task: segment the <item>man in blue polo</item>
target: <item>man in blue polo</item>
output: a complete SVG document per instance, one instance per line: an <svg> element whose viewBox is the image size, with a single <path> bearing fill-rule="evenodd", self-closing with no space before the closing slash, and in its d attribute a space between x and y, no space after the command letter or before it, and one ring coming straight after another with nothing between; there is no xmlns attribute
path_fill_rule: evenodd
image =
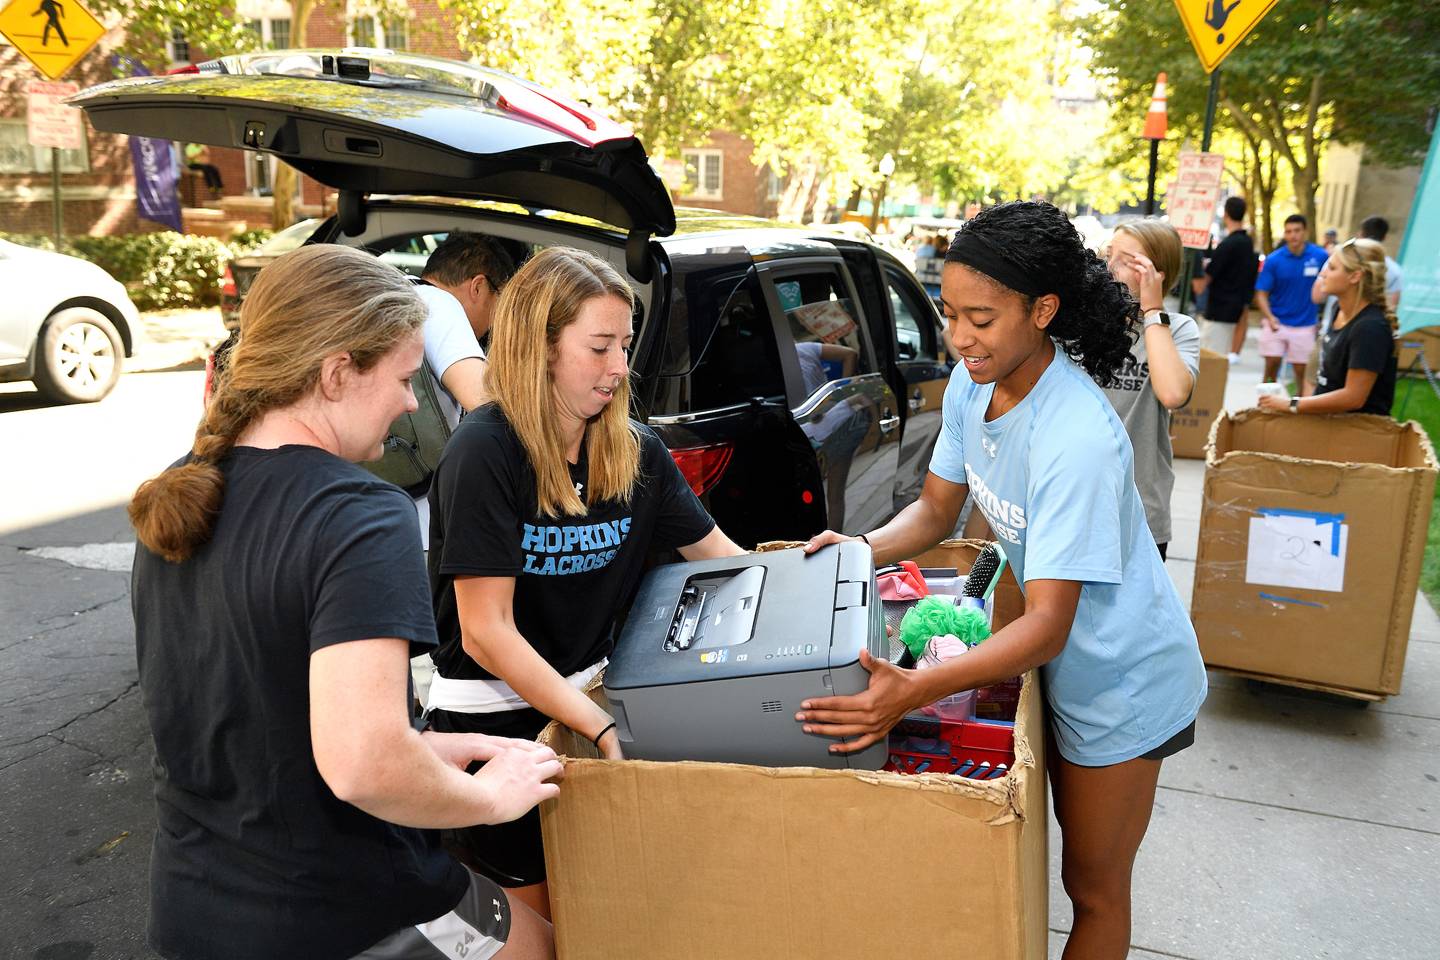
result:
<svg viewBox="0 0 1440 960"><path fill-rule="evenodd" d="M1328 256L1323 248L1308 241L1308 223L1304 215L1294 214L1285 219L1284 243L1267 257L1255 286L1255 302L1262 319L1258 349L1265 362L1264 382L1276 381L1282 361L1288 361L1294 370L1296 385L1303 384L1306 365L1316 342L1317 308L1311 297L1311 289Z"/></svg>

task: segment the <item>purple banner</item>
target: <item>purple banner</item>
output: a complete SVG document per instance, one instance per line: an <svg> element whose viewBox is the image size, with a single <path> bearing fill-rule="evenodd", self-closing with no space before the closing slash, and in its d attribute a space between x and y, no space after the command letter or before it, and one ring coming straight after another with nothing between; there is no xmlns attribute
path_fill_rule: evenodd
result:
<svg viewBox="0 0 1440 960"><path fill-rule="evenodd" d="M178 169L171 144L168 140L131 136L129 142L134 168L139 216L166 225L178 232L184 232L177 189Z"/></svg>
<svg viewBox="0 0 1440 960"><path fill-rule="evenodd" d="M135 177L139 216L170 227L177 232L184 232L177 186L179 175L179 165L170 140L130 136L129 143ZM131 58L118 56L112 58L116 66L129 72L133 76L149 76L152 72Z"/></svg>

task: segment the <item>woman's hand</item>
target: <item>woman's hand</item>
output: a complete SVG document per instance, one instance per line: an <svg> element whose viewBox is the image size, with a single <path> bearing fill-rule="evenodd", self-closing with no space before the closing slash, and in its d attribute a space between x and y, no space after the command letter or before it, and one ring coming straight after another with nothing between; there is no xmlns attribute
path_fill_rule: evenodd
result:
<svg viewBox="0 0 1440 960"><path fill-rule="evenodd" d="M603 759L610 760L620 760L624 759L617 731L612 727L599 739L597 746Z"/></svg>
<svg viewBox="0 0 1440 960"><path fill-rule="evenodd" d="M1156 271L1154 264L1149 258L1139 253L1130 252L1125 255L1125 262L1137 284L1141 306L1146 309L1163 308L1164 292L1164 276Z"/></svg>
<svg viewBox="0 0 1440 960"><path fill-rule="evenodd" d="M440 759L449 765L464 770L475 761L489 761L506 749L541 751L554 758L553 750L532 740L525 740L474 733L443 733L427 730L422 736L423 740Z"/></svg>
<svg viewBox="0 0 1440 960"><path fill-rule="evenodd" d="M563 775L563 766L551 749L532 743L538 749L510 746L501 747L474 776L476 780L484 783L489 793L491 809L485 823L494 824L513 821L526 813L541 801L558 796L560 789L557 782Z"/></svg>
<svg viewBox="0 0 1440 960"><path fill-rule="evenodd" d="M844 535L832 530L825 530L808 540L802 548L805 554L812 554L824 546L846 542L860 541L860 537Z"/></svg>
<svg viewBox="0 0 1440 960"><path fill-rule="evenodd" d="M1281 413L1288 412L1290 405L1290 398L1266 394L1260 397L1257 401L1257 405L1260 409L1272 412Z"/></svg>
<svg viewBox="0 0 1440 960"><path fill-rule="evenodd" d="M857 695L820 698L803 701L795 720L802 722L804 732L835 738L856 738L830 746L830 753L849 753L862 750L881 740L908 712L922 705L915 672L902 670L887 662L875 660L867 650L861 650L860 663L870 674L867 690Z"/></svg>

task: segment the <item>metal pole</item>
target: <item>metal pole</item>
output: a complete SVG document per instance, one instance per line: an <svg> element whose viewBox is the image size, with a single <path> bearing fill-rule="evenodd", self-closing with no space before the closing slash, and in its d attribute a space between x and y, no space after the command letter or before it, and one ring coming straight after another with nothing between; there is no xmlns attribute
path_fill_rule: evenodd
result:
<svg viewBox="0 0 1440 960"><path fill-rule="evenodd" d="M52 173L52 201L53 223L53 238L57 252L61 251L63 232L64 234L61 183L61 150L57 147L51 147Z"/></svg>
<svg viewBox="0 0 1440 960"><path fill-rule="evenodd" d="M1159 140L1151 139L1150 145L1147 195L1145 203L1145 216L1153 216L1155 212L1155 188L1157 172Z"/></svg>
<svg viewBox="0 0 1440 960"><path fill-rule="evenodd" d="M1211 145L1214 123L1218 105L1218 99L1221 71L1217 68L1211 74L1202 139L1201 152L1208 152ZM1191 292L1191 280L1199 272L1202 251L1192 251L1191 256L1187 257L1184 274L1179 294L1179 313L1187 313Z"/></svg>

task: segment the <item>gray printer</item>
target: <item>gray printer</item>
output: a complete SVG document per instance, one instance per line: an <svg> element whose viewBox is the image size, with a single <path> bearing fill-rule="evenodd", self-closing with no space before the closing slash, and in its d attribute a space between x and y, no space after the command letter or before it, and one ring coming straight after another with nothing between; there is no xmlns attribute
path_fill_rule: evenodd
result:
<svg viewBox="0 0 1440 960"><path fill-rule="evenodd" d="M885 740L855 754L831 754L832 739L804 733L794 716L805 698L862 693L870 677L859 662L859 652L867 647L876 659L885 660L888 649L869 545L858 541L825 547L808 557L798 549L662 566L650 571L643 581L605 673L604 688L613 710L622 749L628 758L658 760L702 760L776 766L879 769L887 759Z"/></svg>

